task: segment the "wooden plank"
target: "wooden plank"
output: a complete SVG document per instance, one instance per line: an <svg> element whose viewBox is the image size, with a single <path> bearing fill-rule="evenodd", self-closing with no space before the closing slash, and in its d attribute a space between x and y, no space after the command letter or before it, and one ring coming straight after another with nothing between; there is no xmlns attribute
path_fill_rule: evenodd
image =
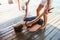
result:
<svg viewBox="0 0 60 40"><path fill-rule="evenodd" d="M52 23L52 24L55 24L53 20L50 20L48 22L50 22L47 24ZM49 25L46 26L48 27L47 30L50 27ZM56 18L58 17L55 15ZM48 18L51 19L51 18ZM54 20L56 20L54 19ZM53 15L52 15L53 16ZM53 17L52 18L53 18ZM52 22L53 21L53 22Z"/></svg>
<svg viewBox="0 0 60 40"><path fill-rule="evenodd" d="M50 34L47 33L47 32L50 32L46 30L45 32L38 36L39 37L33 40L50 40L53 37L53 35L55 35L59 31L56 27L53 31L51 29ZM46 35L46 32L48 35ZM46 37L48 37L47 39ZM60 25L59 25L60 26ZM53 26L52 27L53 27ZM50 28L49 28L50 29ZM47 31L47 32L46 31ZM55 33L55 34L54 33ZM49 37L48 36L49 36Z"/></svg>
<svg viewBox="0 0 60 40"><path fill-rule="evenodd" d="M49 23L47 24L50 24L51 26L47 25L48 28L47 29L50 27L55 24L55 25L59 22L56 22L60 20L55 20L54 22L53 20ZM52 23L52 21L53 21L53 22ZM51 25L51 24L52 24L53 25Z"/></svg>
<svg viewBox="0 0 60 40"><path fill-rule="evenodd" d="M50 31L52 29L51 27ZM54 28L54 27L53 26L53 28ZM48 30L48 32L49 32L49 31ZM46 31L46 33L47 33L47 32Z"/></svg>
<svg viewBox="0 0 60 40"><path fill-rule="evenodd" d="M47 33L48 35L49 31L45 32L45 33ZM41 38L39 37L39 39L37 38L39 40ZM50 31L51 33L52 31ZM45 35L45 37L47 36ZM49 28L51 30L52 28L51 29ZM55 24L57 26L56 24ZM53 28L55 28L53 27ZM55 22L56 23L56 22ZM58 23L58 22L57 23ZM58 24L59 25L59 24ZM43 39L43 38L42 39Z"/></svg>
<svg viewBox="0 0 60 40"><path fill-rule="evenodd" d="M53 36L60 30L57 29L55 29L44 39L47 40L47 39L50 40L51 37L52 39L52 35Z"/></svg>
<svg viewBox="0 0 60 40"><path fill-rule="evenodd" d="M26 36L25 39L24 38L21 38L21 35L19 37L15 38L13 40L15 40L15 39L22 39L22 40L27 40L30 39L30 37L32 37L33 35L37 34L42 31L41 31L38 30L38 31L32 33L29 33L30 32L26 33L26 34L24 33ZM39 32L38 32L39 31ZM27 35L28 34L28 35Z"/></svg>
<svg viewBox="0 0 60 40"><path fill-rule="evenodd" d="M56 23L50 26L52 27L48 28L51 30L52 28L52 30L57 26L59 26L59 24L56 25ZM49 30L46 31L47 34L46 35L49 33ZM58 23L58 22L57 21L57 23ZM56 26L53 26L54 25Z"/></svg>
<svg viewBox="0 0 60 40"><path fill-rule="evenodd" d="M10 28L8 27L6 28L4 29L6 29ZM5 31L4 30L4 32L5 32Z"/></svg>
<svg viewBox="0 0 60 40"><path fill-rule="evenodd" d="M49 28L50 29L45 31L45 33L42 33L42 34L38 34L39 36L33 40L43 40L44 37L46 37L48 33L47 32L51 32L53 30L54 27L53 28L51 27L51 28ZM46 35L44 34L47 33ZM48 31L46 32L46 31ZM50 30L51 30L51 31ZM43 36L42 36L43 35Z"/></svg>
<svg viewBox="0 0 60 40"><path fill-rule="evenodd" d="M37 39L34 40L51 40L49 39L50 38L50 36L52 37L52 35L56 34L58 30L57 29L54 29L54 31L51 32L55 32L50 35L50 36L48 35L49 37L48 38L45 38L45 33L40 36ZM56 32L55 31L56 31Z"/></svg>
<svg viewBox="0 0 60 40"><path fill-rule="evenodd" d="M21 40L19 39L24 40L28 39L29 40L29 39L33 40L36 39L37 40L38 39L39 40L39 36L42 40L44 37L48 38L46 37L50 35L48 34L52 34L53 31L54 33L57 29L56 30L54 26L58 26L60 23L59 24L60 20L59 22L60 19L58 19L60 16L55 16L57 15L54 16L56 18L54 18L53 17L53 16L52 14L52 17L50 16L48 16L51 17L49 20L49 24L47 24L46 30L44 34L40 31L35 32L33 33L25 32L21 34L21 33L16 34L13 29L11 25L11 27L7 27L1 30L4 32L1 32L1 37L2 37L7 40ZM41 35L44 35L42 39L42 36ZM53 19L51 21L51 18ZM54 36L56 34L55 32ZM52 36L49 38L50 39ZM58 20L55 20L56 19ZM4 31L5 30L7 31ZM55 30L55 31L54 32L54 30ZM27 34L28 34L28 35L27 36ZM23 37L22 38L22 36L23 36Z"/></svg>
<svg viewBox="0 0 60 40"><path fill-rule="evenodd" d="M55 18L57 15L57 17L60 16L60 15L52 14L50 15L48 15L48 20Z"/></svg>
<svg viewBox="0 0 60 40"><path fill-rule="evenodd" d="M13 38L16 38L15 34L14 36L13 34ZM13 39L11 37L7 38L10 39L10 38ZM30 34L32 33L27 33ZM19 35L20 35L20 34L19 33Z"/></svg>
<svg viewBox="0 0 60 40"><path fill-rule="evenodd" d="M44 30L41 30L37 32L31 36L29 36L31 37L26 40L34 40L43 33L45 32L41 32Z"/></svg>
<svg viewBox="0 0 60 40"><path fill-rule="evenodd" d="M47 33L47 32L46 31L46 33Z"/></svg>
<svg viewBox="0 0 60 40"><path fill-rule="evenodd" d="M52 22L55 21L57 19L58 19L59 16L57 16L54 18L47 22L49 23L51 20Z"/></svg>
<svg viewBox="0 0 60 40"><path fill-rule="evenodd" d="M13 28L12 27L8 27L10 28L2 29L0 33L1 33L0 36L1 36L6 33L12 30Z"/></svg>
<svg viewBox="0 0 60 40"><path fill-rule="evenodd" d="M46 40L46 39L50 40L51 37L52 39L52 35L53 36L59 31L55 26L55 29L44 39ZM60 26L60 25L56 25L59 26Z"/></svg>
<svg viewBox="0 0 60 40"><path fill-rule="evenodd" d="M13 19L7 21L1 24L0 25L0 29L3 29L7 27L17 23L17 22L21 22L23 17L23 15L18 17L17 17Z"/></svg>
<svg viewBox="0 0 60 40"><path fill-rule="evenodd" d="M57 35L55 35L50 39L53 40L60 40L60 29L56 28L59 30L56 34Z"/></svg>
<svg viewBox="0 0 60 40"><path fill-rule="evenodd" d="M48 16L48 21L57 15L51 14L49 15Z"/></svg>

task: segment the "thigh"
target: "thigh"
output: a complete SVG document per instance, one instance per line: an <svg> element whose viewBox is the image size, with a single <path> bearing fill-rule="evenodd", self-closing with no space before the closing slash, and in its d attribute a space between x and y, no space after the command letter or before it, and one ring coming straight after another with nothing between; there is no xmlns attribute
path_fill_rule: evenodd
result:
<svg viewBox="0 0 60 40"><path fill-rule="evenodd" d="M43 20L41 18L40 20L33 24L32 26L36 24L38 24L42 26L43 22Z"/></svg>
<svg viewBox="0 0 60 40"><path fill-rule="evenodd" d="M43 24L43 20L41 18L38 22L37 20L37 24L42 25Z"/></svg>

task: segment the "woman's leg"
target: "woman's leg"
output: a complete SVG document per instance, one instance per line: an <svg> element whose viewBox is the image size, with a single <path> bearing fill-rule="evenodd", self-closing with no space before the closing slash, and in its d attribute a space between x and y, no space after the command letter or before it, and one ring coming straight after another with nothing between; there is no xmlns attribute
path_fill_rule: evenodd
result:
<svg viewBox="0 0 60 40"><path fill-rule="evenodd" d="M37 9L36 12L37 12L37 16L39 16L41 14L39 13L43 7L44 6L40 4Z"/></svg>
<svg viewBox="0 0 60 40"><path fill-rule="evenodd" d="M29 22L27 21L31 21L37 17L38 16L32 16L34 17L29 17L24 20L24 21Z"/></svg>

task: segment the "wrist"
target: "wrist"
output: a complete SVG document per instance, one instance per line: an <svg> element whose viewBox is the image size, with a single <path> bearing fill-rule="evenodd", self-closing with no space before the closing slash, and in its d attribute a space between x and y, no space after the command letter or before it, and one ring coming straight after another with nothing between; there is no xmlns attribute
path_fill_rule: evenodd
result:
<svg viewBox="0 0 60 40"><path fill-rule="evenodd" d="M27 26L28 26L26 21L25 24Z"/></svg>

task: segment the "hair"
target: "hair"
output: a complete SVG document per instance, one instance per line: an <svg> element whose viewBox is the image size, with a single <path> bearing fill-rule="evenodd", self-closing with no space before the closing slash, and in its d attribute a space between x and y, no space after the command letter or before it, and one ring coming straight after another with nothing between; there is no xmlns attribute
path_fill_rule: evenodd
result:
<svg viewBox="0 0 60 40"><path fill-rule="evenodd" d="M21 24L16 27L14 27L15 32L21 32L22 30L23 24Z"/></svg>

